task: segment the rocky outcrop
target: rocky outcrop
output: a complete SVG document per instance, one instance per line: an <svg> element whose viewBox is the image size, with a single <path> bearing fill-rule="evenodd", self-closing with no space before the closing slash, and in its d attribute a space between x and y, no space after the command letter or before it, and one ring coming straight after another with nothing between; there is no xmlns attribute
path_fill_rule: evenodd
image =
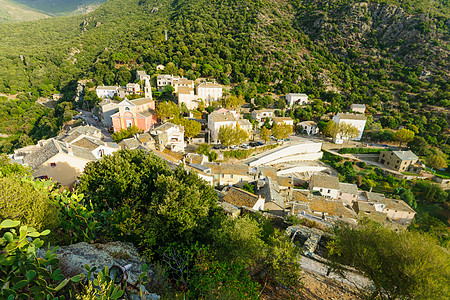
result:
<svg viewBox="0 0 450 300"><path fill-rule="evenodd" d="M325 7L318 5L317 9L307 10L300 13L297 20L298 26L314 40L323 44L342 56L352 58L371 56L375 59L387 56L399 57L407 65L415 66L419 65L431 70L446 67L442 64L449 59L450 53L448 40L449 36L443 21L424 14L412 14L397 6L383 3L365 2L350 3L336 4ZM440 30L437 25L442 26Z"/></svg>
<svg viewBox="0 0 450 300"><path fill-rule="evenodd" d="M127 282L134 284L138 281L139 276L142 272L143 266L146 262L140 257L137 249L130 243L116 242L112 242L104 244L88 244L83 242L80 243L59 247L56 252L59 262L59 266L66 277L70 277L82 273L87 274L85 267L87 263L91 268L96 267L98 272L106 266L110 268L115 265L124 266L131 264L131 268L127 272L128 277ZM147 293L146 299L159 299L159 295ZM37 255L44 256L45 252L41 250ZM151 278L152 271L147 270Z"/></svg>

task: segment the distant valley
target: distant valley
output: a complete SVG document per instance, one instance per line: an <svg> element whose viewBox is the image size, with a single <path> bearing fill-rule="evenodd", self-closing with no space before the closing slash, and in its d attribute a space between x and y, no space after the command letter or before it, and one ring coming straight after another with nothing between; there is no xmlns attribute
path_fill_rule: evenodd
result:
<svg viewBox="0 0 450 300"><path fill-rule="evenodd" d="M106 2L106 0L54 0L50 1L42 0L0 0L0 23L14 22L31 21L46 18L53 16L68 15L92 12L102 3Z"/></svg>

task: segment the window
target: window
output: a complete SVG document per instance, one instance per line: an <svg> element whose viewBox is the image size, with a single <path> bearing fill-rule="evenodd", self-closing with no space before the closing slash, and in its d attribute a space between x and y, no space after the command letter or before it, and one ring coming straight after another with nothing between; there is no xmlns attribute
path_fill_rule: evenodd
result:
<svg viewBox="0 0 450 300"><path fill-rule="evenodd" d="M320 192L323 192L323 189L320 189Z"/></svg>
<svg viewBox="0 0 450 300"><path fill-rule="evenodd" d="M129 107L125 107L125 111L130 111L130 108Z"/></svg>
<svg viewBox="0 0 450 300"><path fill-rule="evenodd" d="M51 168L52 167L56 167L56 163L55 162L51 162L53 163L50 163Z"/></svg>
<svg viewBox="0 0 450 300"><path fill-rule="evenodd" d="M126 122L127 128L133 127L132 126L132 120L126 120Z"/></svg>
<svg viewBox="0 0 450 300"><path fill-rule="evenodd" d="M224 174L221 174L221 178L224 178Z"/></svg>
<svg viewBox="0 0 450 300"><path fill-rule="evenodd" d="M231 173L230 178L233 178L233 175Z"/></svg>
<svg viewBox="0 0 450 300"><path fill-rule="evenodd" d="M329 188L328 193L331 193L331 190Z"/></svg>

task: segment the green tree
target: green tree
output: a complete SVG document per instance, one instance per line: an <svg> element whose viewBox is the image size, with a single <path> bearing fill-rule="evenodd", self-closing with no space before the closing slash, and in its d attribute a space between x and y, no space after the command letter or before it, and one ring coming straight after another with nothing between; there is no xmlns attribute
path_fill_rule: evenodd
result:
<svg viewBox="0 0 450 300"><path fill-rule="evenodd" d="M125 129L121 129L121 130L112 134L112 137L115 142L118 143L123 140L131 137L135 134L143 131L136 126L134 125Z"/></svg>
<svg viewBox="0 0 450 300"><path fill-rule="evenodd" d="M349 123L343 122L338 125L337 132L340 136L342 139L351 140L357 138L359 134L359 132L358 128L351 124Z"/></svg>
<svg viewBox="0 0 450 300"><path fill-rule="evenodd" d="M423 137L419 136L415 136L413 140L408 143L407 145L415 154L420 155L427 155L430 149L430 145L428 143Z"/></svg>
<svg viewBox="0 0 450 300"><path fill-rule="evenodd" d="M261 140L262 138L265 142L266 143L270 140L271 130L266 128L267 127L262 127L261 132L260 130L260 134Z"/></svg>
<svg viewBox="0 0 450 300"><path fill-rule="evenodd" d="M230 126L224 126L219 129L219 133L218 138L220 142L224 145L228 147L232 145L236 145L240 144L245 141L248 140L248 133L237 125L234 129L232 125L228 125Z"/></svg>
<svg viewBox="0 0 450 300"><path fill-rule="evenodd" d="M154 155L148 154L141 150L120 150L97 161L94 161L87 164L84 172L80 177L80 183L77 188L77 191L86 195L85 198L93 203L94 207L97 211L106 210L110 209L115 210L121 207L126 200L130 200L134 203L141 201L149 201L150 197L155 189L155 181L159 174L169 175L170 171L166 164L160 159Z"/></svg>
<svg viewBox="0 0 450 300"><path fill-rule="evenodd" d="M31 179L8 176L0 179L0 220L7 219L14 219L19 221L23 224L36 229L41 230L45 228L53 229L57 227L59 220L59 215L58 208L50 196L49 189L51 182L36 182Z"/></svg>
<svg viewBox="0 0 450 300"><path fill-rule="evenodd" d="M158 117L164 122L169 119L176 118L174 117L179 117L180 113L180 111L176 104L170 101L166 101L164 102L160 102L156 108L156 112Z"/></svg>
<svg viewBox="0 0 450 300"><path fill-rule="evenodd" d="M394 139L399 142L399 147L401 147L402 143L407 143L413 141L415 134L412 130L406 129L405 128L398 130L394 135Z"/></svg>
<svg viewBox="0 0 450 300"><path fill-rule="evenodd" d="M272 133L275 138L278 139L286 139L293 131L293 127L294 126L283 123L275 123L272 129Z"/></svg>
<svg viewBox="0 0 450 300"><path fill-rule="evenodd" d="M328 137L332 137L335 138L338 132L338 127L336 123L332 120L331 120L329 121L328 121L323 129L323 134Z"/></svg>
<svg viewBox="0 0 450 300"><path fill-rule="evenodd" d="M230 95L226 100L226 107L229 108L237 108L245 104L245 101L242 95Z"/></svg>
<svg viewBox="0 0 450 300"><path fill-rule="evenodd" d="M335 239L328 244L329 258L332 262L331 267L335 270L341 272L344 264L354 267L371 280L375 289L370 298L391 299L448 299L450 283L449 285L450 271L449 264L450 258L448 252L438 246L431 237L413 232L403 231L398 233L382 227L371 221L365 220L358 227L354 228L346 224L341 224L334 229Z"/></svg>
<svg viewBox="0 0 450 300"><path fill-rule="evenodd" d="M447 168L447 163L444 157L434 154L430 154L426 159L426 164L432 168L436 169L440 169Z"/></svg>
<svg viewBox="0 0 450 300"><path fill-rule="evenodd" d="M184 136L189 139L189 140L198 135L201 131L201 124L198 122L194 120L184 119L185 118L176 117L175 119L171 120L172 123L182 125L184 128Z"/></svg>

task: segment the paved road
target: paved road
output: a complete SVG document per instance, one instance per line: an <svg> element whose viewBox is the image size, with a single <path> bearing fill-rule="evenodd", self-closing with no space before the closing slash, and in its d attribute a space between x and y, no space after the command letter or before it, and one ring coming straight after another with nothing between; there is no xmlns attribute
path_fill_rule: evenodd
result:
<svg viewBox="0 0 450 300"><path fill-rule="evenodd" d="M85 121L90 125L95 127L101 130L102 134L102 140L106 142L113 142L113 140L110 133L108 132L107 128L103 126L103 124L99 121L95 120L92 112L81 110L80 110L85 117Z"/></svg>

